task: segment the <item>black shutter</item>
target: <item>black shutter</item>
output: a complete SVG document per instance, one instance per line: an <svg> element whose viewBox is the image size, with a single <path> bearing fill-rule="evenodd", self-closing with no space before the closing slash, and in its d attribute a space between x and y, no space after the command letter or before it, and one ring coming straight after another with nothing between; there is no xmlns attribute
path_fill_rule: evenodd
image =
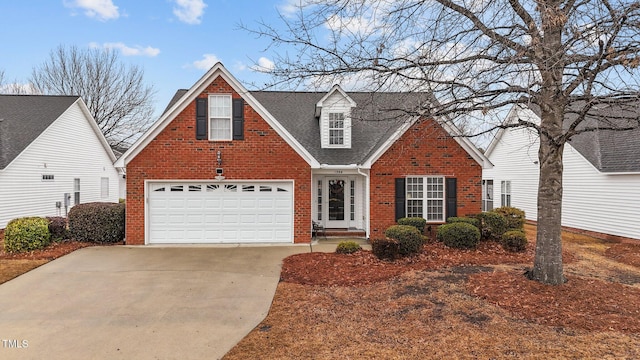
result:
<svg viewBox="0 0 640 360"><path fill-rule="evenodd" d="M196 98L196 140L204 140L208 139L207 122L208 124L207 117L208 98Z"/></svg>
<svg viewBox="0 0 640 360"><path fill-rule="evenodd" d="M233 140L244 140L244 103L243 99L233 99Z"/></svg>
<svg viewBox="0 0 640 360"><path fill-rule="evenodd" d="M405 178L395 178L395 217L396 221L401 218L406 217L406 195Z"/></svg>
<svg viewBox="0 0 640 360"><path fill-rule="evenodd" d="M451 217L457 217L457 178L446 178L446 185L445 183L446 191L446 216L445 220Z"/></svg>

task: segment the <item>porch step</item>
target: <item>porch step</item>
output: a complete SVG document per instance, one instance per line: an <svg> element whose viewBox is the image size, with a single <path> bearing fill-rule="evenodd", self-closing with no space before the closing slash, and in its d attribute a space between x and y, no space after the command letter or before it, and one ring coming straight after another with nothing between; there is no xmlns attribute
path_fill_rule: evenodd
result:
<svg viewBox="0 0 640 360"><path fill-rule="evenodd" d="M366 238L366 233L364 230L348 229L324 229L323 231L319 231L317 235L318 238Z"/></svg>

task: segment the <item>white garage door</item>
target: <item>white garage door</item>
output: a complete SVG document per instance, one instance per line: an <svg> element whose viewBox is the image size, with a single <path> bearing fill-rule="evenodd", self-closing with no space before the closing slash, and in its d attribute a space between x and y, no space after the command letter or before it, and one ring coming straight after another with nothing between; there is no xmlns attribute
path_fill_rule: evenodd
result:
<svg viewBox="0 0 640 360"><path fill-rule="evenodd" d="M291 182L199 182L195 183L175 182L154 183L148 185L149 227L149 243L235 243L292 242L293 214L292 210L293 196L293 186Z"/></svg>

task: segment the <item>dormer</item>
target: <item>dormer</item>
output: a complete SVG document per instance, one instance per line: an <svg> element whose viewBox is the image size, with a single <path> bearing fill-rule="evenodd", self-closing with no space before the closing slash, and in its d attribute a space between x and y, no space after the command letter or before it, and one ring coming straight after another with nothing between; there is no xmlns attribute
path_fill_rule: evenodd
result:
<svg viewBox="0 0 640 360"><path fill-rule="evenodd" d="M339 85L334 85L328 93L316 104L315 115L319 122L321 141L321 148L340 148L351 149L351 110L356 107L356 103L341 89Z"/></svg>

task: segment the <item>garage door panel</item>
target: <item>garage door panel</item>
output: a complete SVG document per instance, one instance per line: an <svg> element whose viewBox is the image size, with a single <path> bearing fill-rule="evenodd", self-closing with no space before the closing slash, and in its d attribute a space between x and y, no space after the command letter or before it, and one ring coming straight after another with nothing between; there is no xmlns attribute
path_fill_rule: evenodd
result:
<svg viewBox="0 0 640 360"><path fill-rule="evenodd" d="M291 182L254 183L248 182L226 183L150 183L148 187L149 221L149 243L216 243L261 242L292 242L292 232L293 216L292 205L293 187Z"/></svg>

